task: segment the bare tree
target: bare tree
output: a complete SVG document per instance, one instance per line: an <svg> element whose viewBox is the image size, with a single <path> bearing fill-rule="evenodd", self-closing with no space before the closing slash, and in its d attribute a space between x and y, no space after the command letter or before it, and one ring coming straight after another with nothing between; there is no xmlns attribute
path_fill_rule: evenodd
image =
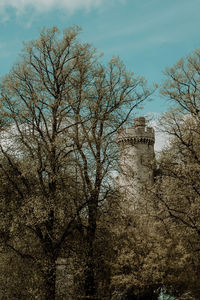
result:
<svg viewBox="0 0 200 300"><path fill-rule="evenodd" d="M77 40L78 28L68 28L60 38L58 29L54 27L49 30L42 30L39 39L26 44L22 52L21 60L13 66L9 74L5 76L1 83L2 117L9 120L9 124L1 146L1 154L3 158L1 169L15 192L18 208L10 225L13 237L23 231L23 238L19 247L14 239L6 239L6 245L24 258L31 259L38 265L42 273L45 284L45 299L55 299L56 291L56 261L66 243L67 238L77 224L82 222L86 228L86 249L84 273L85 278L84 291L86 298L96 299L97 295L94 268L94 243L97 225L98 210L108 194L111 182L109 175L115 164L116 152L114 137L116 132L124 122L128 121L132 113L151 93L145 86L144 78L135 78L132 73L128 73L118 58L114 58L105 66L99 60L97 55L90 45L81 43ZM5 164L13 171L14 176L9 176ZM35 243L31 243L28 237L30 234Z"/></svg>
<svg viewBox="0 0 200 300"><path fill-rule="evenodd" d="M184 224L192 229L199 235L199 227L198 218L193 210L197 210L194 206L198 205L200 191L199 180L200 152L199 148L200 126L199 110L200 102L199 67L200 55L200 51L196 50L192 55L180 60L175 66L166 70L165 74L167 78L162 87L161 92L169 101L173 101L174 107L171 111L163 115L160 121L163 130L171 137L169 149L164 150L161 162L161 167L166 178L169 182L169 192L172 193L177 200L172 202L173 207L168 206L169 213ZM185 212L189 209L187 215Z"/></svg>
<svg viewBox="0 0 200 300"><path fill-rule="evenodd" d="M164 96L173 106L170 111L164 114L160 120L160 124L163 129L170 137L170 143L168 147L162 151L159 161L160 172L156 182L156 195L155 200L156 214L170 234L177 242L182 250L182 257L177 264L177 268L184 267L185 271L180 273L176 284L174 281L174 291L177 287L177 293L191 292L195 300L199 292L198 284L199 272L199 265L200 259L199 255L200 243L200 213L199 209L200 197L200 187L199 183L200 167L200 146L199 142L200 132L200 126L199 109L200 105L199 80L199 71L200 51L196 50L192 55L180 60L177 64L165 70L166 80L161 88L161 92ZM190 279L184 277L184 273L185 272L190 273ZM182 281L181 289L179 285Z"/></svg>

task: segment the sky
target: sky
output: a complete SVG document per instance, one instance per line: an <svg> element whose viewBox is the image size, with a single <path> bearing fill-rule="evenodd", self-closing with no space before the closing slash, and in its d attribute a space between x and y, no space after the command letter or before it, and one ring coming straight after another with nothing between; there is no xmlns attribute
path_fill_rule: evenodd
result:
<svg viewBox="0 0 200 300"><path fill-rule="evenodd" d="M21 42L39 38L39 31L44 27L48 27L56 26L61 30L69 26L77 25L82 27L82 31L80 36L81 40L91 43L101 54L103 51L105 61L108 61L113 56L119 56L126 66L128 70L145 77L150 85L156 83L160 85L164 79L163 71L167 67L174 65L179 59L188 55L194 50L200 47L200 32L199 34L200 22L199 14L200 8L200 0L90 0L0 0L0 77L9 72L12 65L17 59L23 46ZM159 114L166 111L168 108L166 101L161 97L157 91L152 97L152 101L145 104L143 110L139 115Z"/></svg>

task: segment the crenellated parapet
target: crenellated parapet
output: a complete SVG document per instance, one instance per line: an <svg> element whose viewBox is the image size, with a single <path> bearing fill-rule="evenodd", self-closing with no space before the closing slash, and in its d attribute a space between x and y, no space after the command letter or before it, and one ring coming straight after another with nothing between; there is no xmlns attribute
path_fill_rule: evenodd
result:
<svg viewBox="0 0 200 300"><path fill-rule="evenodd" d="M149 127L146 126L145 119L144 117L134 118L134 123L132 127L120 129L117 133L116 140L118 144L130 144L132 145L140 143L144 144L148 144L153 145L155 142L155 133L153 128Z"/></svg>

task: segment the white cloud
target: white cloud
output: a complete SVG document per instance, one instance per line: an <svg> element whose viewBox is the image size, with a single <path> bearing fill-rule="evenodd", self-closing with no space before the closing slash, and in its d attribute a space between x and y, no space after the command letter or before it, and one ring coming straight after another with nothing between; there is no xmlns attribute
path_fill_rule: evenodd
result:
<svg viewBox="0 0 200 300"><path fill-rule="evenodd" d="M67 13L71 14L78 10L84 9L84 10L88 11L92 9L100 7L104 3L106 3L106 0L0 0L0 11L1 13L5 13L8 8L10 8L14 9L16 14L20 15L26 12L27 9L32 8L36 11L39 12L44 12L48 11L52 9L65 9ZM112 0L112 2L124 2L124 0Z"/></svg>
<svg viewBox="0 0 200 300"><path fill-rule="evenodd" d="M168 134L164 132L160 129L159 122L156 120L153 121L152 120L148 126L153 127L155 131L155 149L156 153L158 153L170 144L169 143L170 138Z"/></svg>

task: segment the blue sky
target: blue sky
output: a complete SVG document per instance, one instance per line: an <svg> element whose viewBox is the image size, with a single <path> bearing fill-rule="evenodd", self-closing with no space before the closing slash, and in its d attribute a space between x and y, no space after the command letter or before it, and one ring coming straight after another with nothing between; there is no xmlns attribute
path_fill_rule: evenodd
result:
<svg viewBox="0 0 200 300"><path fill-rule="evenodd" d="M90 0L0 0L0 76L6 74L16 60L22 47L22 41L27 41L39 37L39 30L45 26L47 27L58 26L61 30L72 25L78 25L82 27L81 39L92 44L97 48L99 52L103 52L106 62L114 55L119 55L126 65L128 70L132 71L136 74L144 76L150 84L156 83L160 84L164 77L162 73L165 67L173 65L180 58L189 54L195 49L200 47L200 20L199 16L200 6L200 0ZM159 113L164 111L168 108L163 100L156 93L151 101L145 105L142 114L155 113Z"/></svg>

